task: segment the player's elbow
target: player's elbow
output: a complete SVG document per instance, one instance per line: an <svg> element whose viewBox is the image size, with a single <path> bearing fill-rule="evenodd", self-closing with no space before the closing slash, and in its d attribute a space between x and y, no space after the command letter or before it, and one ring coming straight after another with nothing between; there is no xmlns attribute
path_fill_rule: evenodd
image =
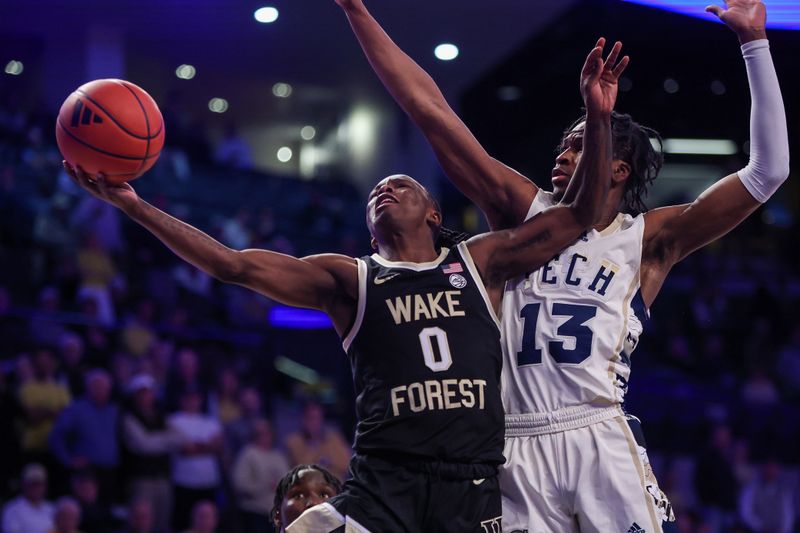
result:
<svg viewBox="0 0 800 533"><path fill-rule="evenodd" d="M232 250L218 259L214 264L210 274L216 279L224 283L238 284L241 283L246 272L242 255L239 251Z"/></svg>

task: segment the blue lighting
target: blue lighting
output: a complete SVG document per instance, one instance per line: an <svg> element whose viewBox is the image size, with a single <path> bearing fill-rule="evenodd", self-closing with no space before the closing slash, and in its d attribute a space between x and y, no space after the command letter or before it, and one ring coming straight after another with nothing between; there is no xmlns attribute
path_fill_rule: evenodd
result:
<svg viewBox="0 0 800 533"><path fill-rule="evenodd" d="M326 329L332 327L332 323L327 315L320 311L281 306L275 306L269 310L268 318L270 325L277 328L296 329Z"/></svg>
<svg viewBox="0 0 800 533"><path fill-rule="evenodd" d="M767 27L777 29L789 29L796 30L800 29L800 3L796 0L769 0L765 2L767 9ZM623 0L628 2L645 5L713 21L720 22L715 15L704 11L705 6L711 3L707 0ZM724 8L724 1L716 3Z"/></svg>

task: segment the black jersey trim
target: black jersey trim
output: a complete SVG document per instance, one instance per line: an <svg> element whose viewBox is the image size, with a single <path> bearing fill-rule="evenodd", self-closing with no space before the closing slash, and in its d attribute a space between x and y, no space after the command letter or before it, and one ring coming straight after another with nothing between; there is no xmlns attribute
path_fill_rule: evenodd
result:
<svg viewBox="0 0 800 533"><path fill-rule="evenodd" d="M358 295L357 310L355 318L342 343L346 353L360 330L364 315L366 304L366 292L368 272L366 263L357 257L356 260L358 271Z"/></svg>
<svg viewBox="0 0 800 533"><path fill-rule="evenodd" d="M462 242L457 245L457 249L462 257L482 297L490 315L499 329L501 325L500 321L493 307L487 291L485 287L481 276L471 256L466 242Z"/></svg>
<svg viewBox="0 0 800 533"><path fill-rule="evenodd" d="M380 265L389 268L403 268L419 272L433 269L438 267L448 254L450 250L448 248L442 247L438 258L433 261L421 263L405 262L395 262L384 258L377 254L373 254L371 258Z"/></svg>

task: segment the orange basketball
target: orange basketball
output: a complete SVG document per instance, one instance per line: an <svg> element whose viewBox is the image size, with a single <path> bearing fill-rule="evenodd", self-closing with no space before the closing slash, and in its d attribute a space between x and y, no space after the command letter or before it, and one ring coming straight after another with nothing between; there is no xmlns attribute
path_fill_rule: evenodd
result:
<svg viewBox="0 0 800 533"><path fill-rule="evenodd" d="M56 137L59 148L65 160L74 167L78 166L91 175L102 173L106 175L110 183L121 183L137 178L152 167L161 152L165 138L163 118L153 98L137 85L119 79L102 79L89 82L81 86L64 101L59 113L56 126Z"/></svg>

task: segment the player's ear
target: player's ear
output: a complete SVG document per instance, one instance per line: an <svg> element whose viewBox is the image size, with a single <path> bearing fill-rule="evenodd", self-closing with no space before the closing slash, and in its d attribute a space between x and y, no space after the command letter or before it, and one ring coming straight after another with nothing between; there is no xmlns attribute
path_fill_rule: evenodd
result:
<svg viewBox="0 0 800 533"><path fill-rule="evenodd" d="M437 227L441 226L442 220L442 216L439 211L432 207L429 211L427 219L428 224Z"/></svg>
<svg viewBox="0 0 800 533"><path fill-rule="evenodd" d="M370 243L373 250L378 251L378 244L377 240L373 237L371 237Z"/></svg>
<svg viewBox="0 0 800 533"><path fill-rule="evenodd" d="M276 508L272 514L272 521L276 531L283 531L282 527L281 526L280 514L280 510Z"/></svg>
<svg viewBox="0 0 800 533"><path fill-rule="evenodd" d="M629 177L631 169L630 165L626 162L622 160L617 159L612 162L612 179L614 183L620 183L625 181Z"/></svg>

